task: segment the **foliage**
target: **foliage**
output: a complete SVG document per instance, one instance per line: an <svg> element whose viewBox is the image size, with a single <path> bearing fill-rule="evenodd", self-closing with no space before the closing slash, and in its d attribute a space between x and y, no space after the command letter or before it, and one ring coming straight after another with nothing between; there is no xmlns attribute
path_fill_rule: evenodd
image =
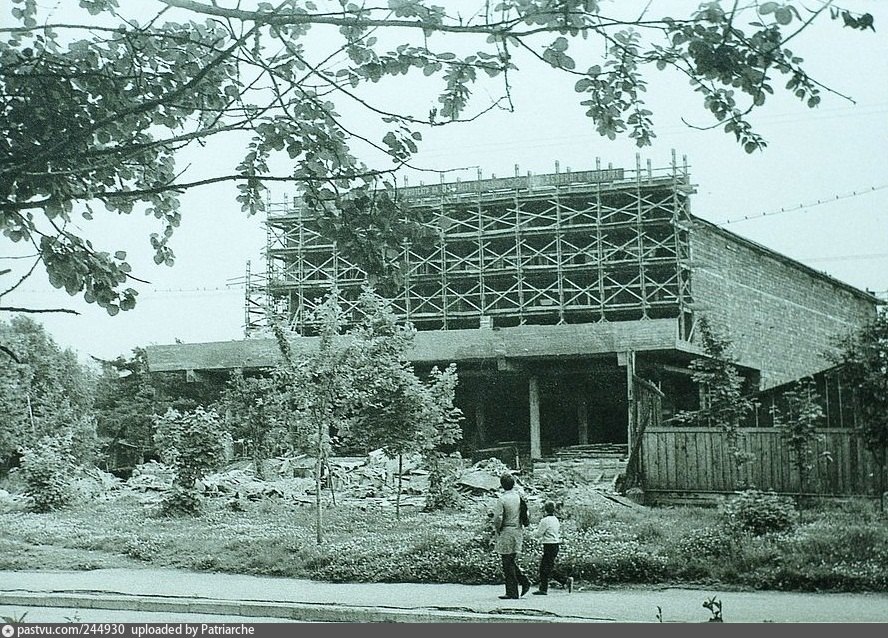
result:
<svg viewBox="0 0 888 638"><path fill-rule="evenodd" d="M142 458L155 456L154 431L155 418L171 408L181 412L192 410L198 406L209 406L219 399L219 390L211 383L199 380L182 384L180 377L171 373L149 373L146 355L144 349L136 348L129 357L120 356L112 361L101 361L102 372L97 380L94 408L97 424L97 432L103 447L104 460L109 469L116 469L118 465L141 462ZM119 459L117 453L120 449L130 449L135 458Z"/></svg>
<svg viewBox="0 0 888 638"><path fill-rule="evenodd" d="M785 532L794 528L798 520L798 513L790 500L772 493L768 493L755 490L745 490L729 501L724 507L723 516L725 524L731 529L750 533L759 536L763 534Z"/></svg>
<svg viewBox="0 0 888 638"><path fill-rule="evenodd" d="M293 442L316 457L317 536L319 544L322 539L320 492L322 467L331 450L331 433L354 446L382 448L387 455L395 457L419 451L432 456L444 445L451 444L461 436L459 425L460 412L453 405L457 376L453 366L442 372L434 368L426 385L417 378L405 355L413 342L413 329L398 323L387 302L368 287L362 293L357 304L358 322L348 334L340 334L344 312L335 290L324 300L311 320L319 331L318 350L301 356L298 362L293 360L286 335L278 327L276 334L285 363L275 371L274 382L279 384L283 409L288 415Z"/></svg>
<svg viewBox="0 0 888 638"><path fill-rule="evenodd" d="M340 336L343 312L336 294L331 294L318 306L311 319L319 328L318 350L300 358L298 362L293 357L287 335L279 324L274 326L274 332L284 362L275 371L275 378L280 383L282 404L291 417L287 423L293 444L315 458L315 519L316 542L320 545L323 541L323 510L321 499L323 469L331 451L331 432L345 437L356 408L358 386L354 383L355 353L350 339Z"/></svg>
<svg viewBox="0 0 888 638"><path fill-rule="evenodd" d="M174 264L170 241L181 221L179 194L193 188L225 182L237 183L241 207L252 212L263 208L265 184L287 181L303 187L309 206L324 219L327 235L372 275L390 275L389 250L419 227L398 202L391 173L411 161L426 128L475 119L496 108L511 109L510 76L535 65L571 81L594 128L609 139L624 134L643 147L654 138L653 115L644 102L648 72L669 70L689 85L716 126L734 137L748 153L766 145L748 117L782 86L810 108L818 106L827 87L811 77L788 42L813 23L830 17L844 28L873 30L872 15L805 7L801 2L734 3L730 10L710 1L685 14L655 19L617 2L609 5L592 0L511 0L481 7L469 19L422 0L390 0L378 7L327 0L231 7L200 0L156 0L131 4L112 0L80 0L79 9L66 2L61 20L53 15L59 7L26 0L12 0L13 26L0 29L0 100L4 121L0 167L0 226L9 241L28 243L37 251L52 284L116 314L137 303L126 252L93 244L77 226L105 212L129 214L138 209L158 220L158 230L149 237L156 264ZM243 150L240 163L195 177L175 165L180 150L201 148L216 137ZM432 89L436 107L418 114L405 108L396 79L404 74L425 81L412 90ZM392 85L385 98L369 88L384 81ZM348 119L337 112L340 104L358 109ZM293 169L278 174L271 168L284 162ZM366 165L359 155L382 156ZM495 96L481 105L474 95Z"/></svg>
<svg viewBox="0 0 888 638"><path fill-rule="evenodd" d="M782 436L791 450L796 468L799 474L799 494L803 493L807 485L808 473L814 466L814 454L816 443L823 440L823 436L817 434L816 428L822 424L825 416L813 379L807 378L796 383L782 395L784 408L774 405L772 411L774 426L782 430Z"/></svg>
<svg viewBox="0 0 888 638"><path fill-rule="evenodd" d="M358 299L362 320L353 332L359 358L356 381L359 394L359 406L351 427L350 437L367 447L380 448L392 458L415 452L422 452L430 466L431 495L428 505L440 506L456 501L445 487L440 460L441 448L461 439L461 411L454 406L455 391L458 380L454 363L443 371L434 366L426 384L417 377L412 364L406 360L407 351L412 347L415 331L410 327L399 325L388 303L367 288ZM400 497L395 511L400 517ZM401 488L399 472L399 498Z"/></svg>
<svg viewBox="0 0 888 638"><path fill-rule="evenodd" d="M288 447L289 442L286 424L286 418L280 398L279 376L244 377L241 371L236 371L231 374L229 382L220 399L219 410L225 414L226 427L233 438L249 441L255 469L257 476L262 476L263 460L270 458L277 450Z"/></svg>
<svg viewBox="0 0 888 638"><path fill-rule="evenodd" d="M433 451L426 456L430 468L429 485L426 495L425 511L432 511L446 509L459 509L463 504L462 496L456 488L456 477L458 470L454 470L449 467L446 459L437 451Z"/></svg>
<svg viewBox="0 0 888 638"><path fill-rule="evenodd" d="M57 509L69 503L72 497L69 478L74 466L70 451L72 442L70 434L66 436L48 436L41 439L32 447L27 447L22 449L21 474L27 486L27 494L33 499L35 509L41 513Z"/></svg>
<svg viewBox="0 0 888 638"><path fill-rule="evenodd" d="M749 454L741 450L740 441L741 435L740 428L745 418L754 408L754 402L745 395L744 388L745 381L739 373L729 350L731 346L731 341L714 331L705 317L700 317L697 323L701 344L706 356L692 360L690 366L692 380L703 389L703 403L699 410L691 412L681 412L674 417L677 422L701 426L717 426L725 433L728 448L738 468L751 460Z"/></svg>
<svg viewBox="0 0 888 638"><path fill-rule="evenodd" d="M17 359L0 352L0 412L3 416L3 426L0 430L0 463L11 461L20 446L33 447L43 438L70 434L70 453L79 461L90 461L94 455L96 445L95 424L90 411L94 395L94 379L92 371L79 363L73 351L59 347L40 324L24 316L14 316L8 323L0 320L0 341Z"/></svg>
<svg viewBox="0 0 888 638"><path fill-rule="evenodd" d="M223 450L222 443L224 431L217 414L199 407L192 411L182 413L170 408L165 415L155 418L155 441L164 462L175 468L176 472L171 493L166 497L165 508L170 512L194 513L198 510L199 504L195 483L210 471L219 467L223 459Z"/></svg>
<svg viewBox="0 0 888 638"><path fill-rule="evenodd" d="M399 523L381 509L348 503L329 510L326 523L327 544L319 546L314 542L312 509L284 501L245 503L245 512L229 512L220 499L208 503L204 517L183 519L154 517L131 498L74 505L50 514L11 513L4 516L4 533L0 541L0 569L82 569L84 565L117 566L164 567L232 573L359 582L420 582L500 584L501 570L497 556L482 534L483 506L457 512L406 513L407 524ZM596 587L638 582L675 586L708 584L778 590L883 592L888 586L888 530L870 504L864 512L862 504L851 513L827 507L802 511L798 527L792 532L759 536L730 530L719 522L718 512L710 508L650 508L641 514L625 509L599 511L597 529L580 532L571 518L563 519L563 545L558 562L579 580ZM520 559L522 568L533 574L541 552L539 545L529 541ZM656 539L643 531L653 525L664 533ZM708 538L702 547L692 540Z"/></svg>
<svg viewBox="0 0 888 638"><path fill-rule="evenodd" d="M703 607L710 611L711 615L710 619L706 622L723 622L722 611L722 602L717 597L713 596L703 601Z"/></svg>
<svg viewBox="0 0 888 638"><path fill-rule="evenodd" d="M1 620L6 624L25 624L28 613L29 612L25 612L18 616L0 616L0 620Z"/></svg>
<svg viewBox="0 0 888 638"><path fill-rule="evenodd" d="M885 477L888 461L888 314L883 310L877 317L854 334L848 336L839 342L840 353L833 355L834 361L842 367L842 380L847 381L854 390L855 409L859 417L857 427L866 447L873 455L879 469L878 485L880 496L880 506L884 511Z"/></svg>

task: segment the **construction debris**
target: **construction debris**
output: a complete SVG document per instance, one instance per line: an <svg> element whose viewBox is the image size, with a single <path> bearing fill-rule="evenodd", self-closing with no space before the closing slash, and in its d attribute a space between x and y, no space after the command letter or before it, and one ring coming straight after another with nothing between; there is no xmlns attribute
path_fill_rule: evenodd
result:
<svg viewBox="0 0 888 638"><path fill-rule="evenodd" d="M106 472L94 467L90 468L81 468L76 476L72 481L71 488L77 496L83 499L105 499L112 498L121 487L123 483L121 479L110 473Z"/></svg>
<svg viewBox="0 0 888 638"><path fill-rule="evenodd" d="M626 465L618 450L591 458L582 449L535 463L532 473L523 474L496 457L485 458L467 467L463 458L456 454L438 460L437 468L444 480L442 489L456 492L453 503L465 498L470 506L488 507L500 489L500 477L507 472L511 473L535 513L545 500L554 500L567 508L638 508L639 496L620 497L613 492L613 478ZM399 500L404 507L424 507L430 488L430 471L421 455L409 455L401 459L388 457L381 449L360 457L331 457L323 462L320 486L324 498L369 508L394 506ZM316 460L306 454L262 460L260 474L250 459L240 459L200 480L197 486L205 496L222 499L230 509L242 509L249 502L277 499L298 504L313 504L317 497ZM158 504L172 487L176 470L155 460L136 466L127 482L94 468L81 471L73 482L79 498L98 500L132 494L145 505ZM0 490L0 512L27 509L26 497Z"/></svg>
<svg viewBox="0 0 888 638"><path fill-rule="evenodd" d="M520 484L517 473L499 459L493 457L479 461L463 472L456 482L456 487L463 492L471 495L478 496L493 493L500 489L500 478L504 473L509 472L516 476L516 480Z"/></svg>
<svg viewBox="0 0 888 638"><path fill-rule="evenodd" d="M171 488L175 473L174 469L162 463L153 460L135 467L130 478L126 482L127 487L133 490L140 491L165 491Z"/></svg>

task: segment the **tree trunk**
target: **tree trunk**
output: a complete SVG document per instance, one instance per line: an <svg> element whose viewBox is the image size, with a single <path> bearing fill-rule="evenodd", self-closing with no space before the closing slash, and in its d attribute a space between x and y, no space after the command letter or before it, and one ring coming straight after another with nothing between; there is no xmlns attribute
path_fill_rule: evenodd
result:
<svg viewBox="0 0 888 638"><path fill-rule="evenodd" d="M253 449L252 458L254 466L255 472L256 477L261 480L264 480L264 478L258 446L255 440L253 442Z"/></svg>
<svg viewBox="0 0 888 638"><path fill-rule="evenodd" d="M886 449L883 447L881 451L879 466L879 488L880 492L879 496L880 508L880 513L884 513L885 509L885 489Z"/></svg>
<svg viewBox="0 0 888 638"><path fill-rule="evenodd" d="M317 435L318 439L317 444L317 455L315 467L316 491L316 534L317 544L321 545L323 540L322 533L322 516L321 493L321 476L323 465L323 424L321 420L318 420Z"/></svg>
<svg viewBox="0 0 888 638"><path fill-rule="evenodd" d="M396 519L400 521L400 500L402 488L402 482L403 454L399 454L398 479L398 484L396 502Z"/></svg>
<svg viewBox="0 0 888 638"><path fill-rule="evenodd" d="M334 479L332 469L329 460L325 454L325 464L327 469L328 475L329 487L331 492L332 504L335 508L336 504L335 495Z"/></svg>

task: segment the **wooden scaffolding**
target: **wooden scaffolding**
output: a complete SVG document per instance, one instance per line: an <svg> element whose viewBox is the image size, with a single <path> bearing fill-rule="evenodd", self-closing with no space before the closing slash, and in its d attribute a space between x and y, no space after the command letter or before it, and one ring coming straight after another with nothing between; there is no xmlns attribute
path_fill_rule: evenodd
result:
<svg viewBox="0 0 888 638"><path fill-rule="evenodd" d="M652 318L677 318L684 338L690 328L691 290L690 286L689 197L692 191L686 161L678 165L674 153L670 167L656 169L636 159L635 170L603 168L597 160L595 170L520 176L410 187L399 192L412 205L433 212L430 228L438 239L430 246L402 244L403 285L392 301L396 313L422 330L432 330L637 320ZM335 285L346 303L355 301L366 278L364 271L338 252L335 245L321 235L308 212L291 203L271 205L268 216L267 275L247 301L247 334L268 324L256 314L262 306L269 312L286 313L295 332L311 335L310 315L322 297Z"/></svg>

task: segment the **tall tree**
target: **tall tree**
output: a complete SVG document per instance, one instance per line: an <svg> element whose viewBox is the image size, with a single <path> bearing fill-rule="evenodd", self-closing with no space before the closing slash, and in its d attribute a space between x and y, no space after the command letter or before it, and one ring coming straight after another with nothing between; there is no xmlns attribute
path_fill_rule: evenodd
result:
<svg viewBox="0 0 888 638"><path fill-rule="evenodd" d="M579 104L601 136L625 135L643 147L654 137L653 114L644 103L648 71L671 70L698 96L714 127L723 129L750 153L764 147L766 142L753 128L748 117L782 87L812 109L829 90L807 72L802 58L787 46L798 34L826 17L851 30L873 29L873 17L821 3L810 9L802 2L706 2L685 14L665 17L653 14L654 3L632 5L591 0L507 0L480 2L459 12L421 0L389 0L371 6L339 0L286 0L252 3L193 0L79 0L78 4L11 0L12 25L0 28L0 203L0 227L8 240L32 245L52 284L114 313L134 307L137 294L126 252L94 244L78 227L104 210L127 215L137 209L157 218L159 227L149 238L158 264L174 263L170 240L181 220L178 196L190 189L223 182L236 182L244 210L262 210L264 189L271 182L297 183L341 249L373 275L390 267L385 255L417 227L398 201L390 175L410 162L426 128L472 120L498 108L512 109L509 77L535 65L574 79ZM237 165L199 176L175 163L181 151L222 135L243 152ZM420 113L407 111L394 83L388 101L366 87L404 75L438 88L436 108ZM337 106L346 104L357 115L340 116ZM278 157L293 170L275 173ZM0 296L19 285L18 281L0 288ZM478 103L477 94L494 96Z"/></svg>
<svg viewBox="0 0 888 638"><path fill-rule="evenodd" d="M0 462L8 462L20 447L31 447L44 437L60 437L70 433L69 451L77 461L91 461L95 452L95 423L91 411L94 395L94 374L79 362L73 351L60 348L40 324L25 316L15 316L8 323L0 320L0 340L16 358L0 353L0 412L3 416L3 426L0 430Z"/></svg>
<svg viewBox="0 0 888 638"><path fill-rule="evenodd" d="M135 348L130 356L120 356L112 361L101 361L102 372L97 381L94 407L98 434L106 463L110 469L125 468L132 462L137 462L142 458L157 454L154 438L156 417L164 414L171 408L185 413L199 406L208 407L218 400L222 388L204 380L183 384L177 375L162 373L149 373L144 349ZM131 454L120 454L123 450L129 450Z"/></svg>
<svg viewBox="0 0 888 638"><path fill-rule="evenodd" d="M854 403L858 418L857 427L867 449L872 453L878 469L877 485L879 493L881 511L885 509L886 471L888 467L888 314L883 309L876 318L854 334L849 335L839 342L840 351L833 355L833 360L842 367L842 381L847 382L854 390Z"/></svg>

